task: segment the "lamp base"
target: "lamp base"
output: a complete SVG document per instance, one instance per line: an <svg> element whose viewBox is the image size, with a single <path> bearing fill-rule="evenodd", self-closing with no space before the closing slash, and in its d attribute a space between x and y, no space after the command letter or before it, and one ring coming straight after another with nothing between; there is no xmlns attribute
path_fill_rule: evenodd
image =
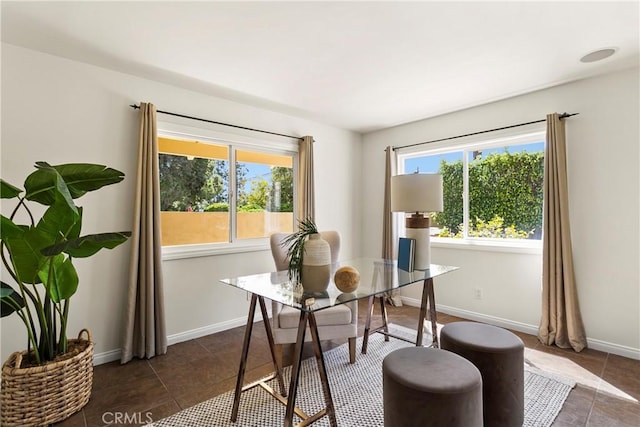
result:
<svg viewBox="0 0 640 427"><path fill-rule="evenodd" d="M415 239L416 245L414 255L414 269L421 270L429 270L431 262L430 245L430 222L428 217L425 217L421 214L414 214L405 220L406 232L406 237Z"/></svg>
<svg viewBox="0 0 640 427"><path fill-rule="evenodd" d="M410 217L405 218L405 226L407 229L412 228L412 229L419 228L417 229L425 228L429 229L430 225L430 217L424 217L424 215L420 213L413 213Z"/></svg>

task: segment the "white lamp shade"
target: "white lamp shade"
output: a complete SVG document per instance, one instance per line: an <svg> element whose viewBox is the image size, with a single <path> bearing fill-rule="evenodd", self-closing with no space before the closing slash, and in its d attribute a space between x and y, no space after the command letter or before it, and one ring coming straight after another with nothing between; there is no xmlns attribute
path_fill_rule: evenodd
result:
<svg viewBox="0 0 640 427"><path fill-rule="evenodd" d="M416 173L412 174L391 176L391 210L395 212L439 212L443 210L443 192L442 175L438 174L427 174Z"/></svg>

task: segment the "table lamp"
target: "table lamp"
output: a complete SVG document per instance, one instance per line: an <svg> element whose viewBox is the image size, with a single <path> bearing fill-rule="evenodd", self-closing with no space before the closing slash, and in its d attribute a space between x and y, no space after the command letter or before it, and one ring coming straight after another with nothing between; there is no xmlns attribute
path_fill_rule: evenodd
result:
<svg viewBox="0 0 640 427"><path fill-rule="evenodd" d="M414 268L420 270L429 269L431 263L430 250L430 218L423 216L424 212L438 212L443 210L443 191L442 176L438 174L428 174L415 173L411 174L391 176L391 211L396 212L413 212L411 216L406 218L406 237L416 239Z"/></svg>

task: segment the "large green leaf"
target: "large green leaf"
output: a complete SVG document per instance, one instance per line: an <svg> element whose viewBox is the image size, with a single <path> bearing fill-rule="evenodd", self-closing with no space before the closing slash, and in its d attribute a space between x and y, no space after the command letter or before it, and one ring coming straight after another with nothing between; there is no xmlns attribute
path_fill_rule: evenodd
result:
<svg viewBox="0 0 640 427"><path fill-rule="evenodd" d="M124 179L124 173L115 169L102 165L97 164L78 163L74 164L65 164L53 166L60 174L64 179L68 186L74 199L82 196L87 192L97 190L107 185L111 185L120 182Z"/></svg>
<svg viewBox="0 0 640 427"><path fill-rule="evenodd" d="M53 242L65 239L78 237L81 220L81 212L80 208L73 209L64 201L60 199L55 202L47 209L38 223L37 228L46 234L52 237Z"/></svg>
<svg viewBox="0 0 640 427"><path fill-rule="evenodd" d="M0 240L4 241L8 238L15 237L22 237L23 233L29 228L27 226L14 224L13 221L3 215L0 215Z"/></svg>
<svg viewBox="0 0 640 427"><path fill-rule="evenodd" d="M18 309L24 307L24 301L18 292L16 291L9 285L4 282L0 282L0 317L5 317L11 314Z"/></svg>
<svg viewBox="0 0 640 427"><path fill-rule="evenodd" d="M9 237L3 240L7 247L17 275L23 283L39 283L38 272L45 261L42 249L52 245L55 241L51 236L43 232L37 228L27 228L22 235Z"/></svg>
<svg viewBox="0 0 640 427"><path fill-rule="evenodd" d="M53 302L58 303L63 300L69 298L76 292L79 281L77 273L70 259L61 254L54 257L49 258L45 264L39 272L39 276Z"/></svg>
<svg viewBox="0 0 640 427"><path fill-rule="evenodd" d="M79 206L78 209L79 217L72 228L67 235L67 239L75 239L79 237L80 237L83 219L83 208Z"/></svg>
<svg viewBox="0 0 640 427"><path fill-rule="evenodd" d="M77 210L69 189L64 179L55 168L45 162L36 162L36 171L32 172L26 179L24 184L26 192L25 199L33 201L49 206L63 201L68 205L70 209Z"/></svg>
<svg viewBox="0 0 640 427"><path fill-rule="evenodd" d="M112 249L126 241L131 234L130 232L114 232L110 233L104 233L89 235L61 242L45 248L41 251L44 255L51 256L64 252L73 257L79 258L88 257L93 255L103 248Z"/></svg>
<svg viewBox="0 0 640 427"><path fill-rule="evenodd" d="M44 162L37 162L35 166L39 169L30 175L25 183L29 200L34 200L44 204L50 204L53 199L53 195L55 188L49 177L44 176L42 172L47 172L48 168L52 168L61 176L67 187L72 199L79 198L88 192L102 188L104 186L118 183L124 179L124 173L103 165L82 163L65 164L52 166Z"/></svg>
<svg viewBox="0 0 640 427"><path fill-rule="evenodd" d="M1 179L0 180L0 198L14 198L18 196L22 191L22 190L12 185Z"/></svg>

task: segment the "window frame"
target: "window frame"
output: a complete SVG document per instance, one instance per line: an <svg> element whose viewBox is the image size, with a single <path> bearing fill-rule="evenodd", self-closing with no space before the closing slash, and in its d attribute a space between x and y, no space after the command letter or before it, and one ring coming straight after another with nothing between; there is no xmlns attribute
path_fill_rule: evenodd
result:
<svg viewBox="0 0 640 427"><path fill-rule="evenodd" d="M404 160L411 158L458 152L462 152L463 170L463 214L464 234L463 238L431 237L431 247L455 248L486 251L526 253L542 254L542 237L540 240L472 237L468 236L469 216L469 153L479 149L486 149L538 142L542 141L546 151L546 127L542 126L531 126L523 129L494 132L491 136L479 135L429 144L427 149L423 146L408 147L397 154L397 173L401 174L413 172L404 170ZM397 235L404 235L404 221L396 221L396 229Z"/></svg>
<svg viewBox="0 0 640 427"><path fill-rule="evenodd" d="M182 245L162 246L162 260L169 260L240 253L269 250L269 237L246 239L236 239L237 221L236 167L235 160L236 155L235 150L240 149L272 154L291 156L293 169L293 216L294 226L297 221L298 167L298 143L293 138L289 141L272 139L268 137L258 138L246 135L227 133L219 130L180 125L175 123L158 121L158 137L163 137L188 140L194 140L227 146L229 151L229 218L229 241Z"/></svg>

